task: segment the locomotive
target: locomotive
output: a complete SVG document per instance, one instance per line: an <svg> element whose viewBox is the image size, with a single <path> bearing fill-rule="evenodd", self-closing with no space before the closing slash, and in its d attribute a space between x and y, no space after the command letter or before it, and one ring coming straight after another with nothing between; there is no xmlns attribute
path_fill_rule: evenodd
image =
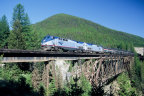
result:
<svg viewBox="0 0 144 96"><path fill-rule="evenodd" d="M115 49L105 48L101 46L93 44L91 44L83 42L73 40L61 38L59 37L47 35L47 36L44 37L41 42L41 46L43 50L50 51L65 51L80 52L84 52L99 53L104 53L119 54L132 54L131 52L122 50Z"/></svg>
<svg viewBox="0 0 144 96"><path fill-rule="evenodd" d="M103 47L87 43L78 41L76 41L68 39L61 38L53 36L48 35L46 36L45 36L43 40L41 42L41 46L43 50L47 50L48 51L52 50L56 51L59 50L68 51L83 52L103 52Z"/></svg>

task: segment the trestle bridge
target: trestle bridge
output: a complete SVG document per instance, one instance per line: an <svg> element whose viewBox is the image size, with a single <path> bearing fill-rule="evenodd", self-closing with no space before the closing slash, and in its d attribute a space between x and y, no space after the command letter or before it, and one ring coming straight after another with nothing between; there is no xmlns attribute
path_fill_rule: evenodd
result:
<svg viewBox="0 0 144 96"><path fill-rule="evenodd" d="M48 89L50 77L49 73L51 72L56 79L55 61L58 60L70 60L75 61L75 67L73 71L72 69L71 75L74 77L78 77L82 74L84 74L89 81L93 84L97 86L101 85L105 83L111 78L112 78L125 71L129 71L131 67L131 66L134 62L134 56L132 55L127 54L127 55L120 54L116 54L94 53L82 53L64 52L53 52L43 51L37 50L39 51L21 50L17 50L1 49L0 52L1 57L0 58L1 63L21 62L45 62L45 66L44 69L46 73L45 84ZM53 67L50 67L51 66Z"/></svg>

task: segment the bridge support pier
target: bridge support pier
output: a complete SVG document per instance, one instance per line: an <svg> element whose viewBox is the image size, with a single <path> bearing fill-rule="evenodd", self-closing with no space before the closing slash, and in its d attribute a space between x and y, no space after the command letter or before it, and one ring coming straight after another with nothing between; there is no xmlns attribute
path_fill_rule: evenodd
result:
<svg viewBox="0 0 144 96"><path fill-rule="evenodd" d="M49 74L50 68L49 61L47 61L46 63L45 61L44 70L43 68L43 73L42 80L44 84L47 89L49 88Z"/></svg>
<svg viewBox="0 0 144 96"><path fill-rule="evenodd" d="M54 61L50 60L51 61L46 61L44 67L43 71L44 69L42 79L44 80L42 80L45 85L45 86L48 90L49 86L49 83L51 79L56 79L55 66ZM57 80L55 80L56 82L55 83L56 88L57 86ZM52 76L51 77L51 75L52 75Z"/></svg>
<svg viewBox="0 0 144 96"><path fill-rule="evenodd" d="M46 87L48 90L49 86L49 64L46 64L46 76L47 76L46 80L47 78L46 83Z"/></svg>

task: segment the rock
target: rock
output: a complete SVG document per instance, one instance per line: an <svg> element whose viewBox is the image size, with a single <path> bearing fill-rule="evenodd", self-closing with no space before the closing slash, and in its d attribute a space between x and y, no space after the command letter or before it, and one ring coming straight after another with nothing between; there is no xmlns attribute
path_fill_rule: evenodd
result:
<svg viewBox="0 0 144 96"><path fill-rule="evenodd" d="M5 64L0 64L0 67L4 67Z"/></svg>
<svg viewBox="0 0 144 96"><path fill-rule="evenodd" d="M134 48L137 53L142 55L143 57L144 55L144 47L134 47Z"/></svg>
<svg viewBox="0 0 144 96"><path fill-rule="evenodd" d="M55 63L56 65L59 69L62 76L62 81L64 82L66 80L67 76L71 77L69 75L71 74L68 72L70 64L68 64L64 61L66 60L56 60ZM68 77L68 79L69 79L69 78Z"/></svg>

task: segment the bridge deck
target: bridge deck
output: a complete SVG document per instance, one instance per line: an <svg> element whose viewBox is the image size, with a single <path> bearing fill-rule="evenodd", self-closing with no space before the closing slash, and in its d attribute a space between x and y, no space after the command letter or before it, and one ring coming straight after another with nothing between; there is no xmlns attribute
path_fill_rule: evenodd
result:
<svg viewBox="0 0 144 96"><path fill-rule="evenodd" d="M109 57L117 55L118 54L114 54L98 53L80 53L76 52L78 53L74 52L53 52L49 51L35 50L18 50L12 49L14 50L10 49L1 49L0 52L1 58L1 62L5 63L14 62L38 62L52 60L60 59L67 60L85 59L89 59L96 58L94 59L98 58L103 57L101 58ZM118 55L121 56L129 56L127 55Z"/></svg>

